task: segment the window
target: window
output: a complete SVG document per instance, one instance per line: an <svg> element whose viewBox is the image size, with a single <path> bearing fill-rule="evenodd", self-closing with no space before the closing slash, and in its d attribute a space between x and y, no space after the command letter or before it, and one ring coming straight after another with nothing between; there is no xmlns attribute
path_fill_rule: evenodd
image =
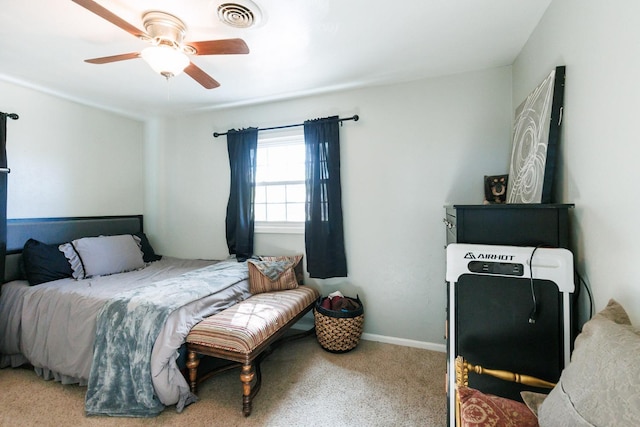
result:
<svg viewBox="0 0 640 427"><path fill-rule="evenodd" d="M256 181L255 194L255 210L256 232L303 232L305 217L305 154L304 131L302 127L290 129L259 132L258 141Z"/></svg>

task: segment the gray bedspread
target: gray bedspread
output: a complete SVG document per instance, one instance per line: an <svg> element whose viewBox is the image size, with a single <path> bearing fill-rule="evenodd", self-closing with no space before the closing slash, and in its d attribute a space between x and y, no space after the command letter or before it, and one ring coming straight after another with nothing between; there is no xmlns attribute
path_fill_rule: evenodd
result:
<svg viewBox="0 0 640 427"><path fill-rule="evenodd" d="M106 303L98 315L93 360L85 402L85 410L88 415L133 416L155 416L165 408L155 395L151 375L151 351L161 329L170 314L178 308L209 295L215 294L247 278L248 272L246 263L226 262L207 267L121 294ZM195 396L182 396L177 404L178 411L195 400Z"/></svg>
<svg viewBox="0 0 640 427"><path fill-rule="evenodd" d="M17 366L27 361L33 365L37 373L46 379L53 379L66 383L88 384L91 371L98 313L105 304L119 294L140 292L151 283L166 281L193 270L213 265L213 261L187 260L165 257L160 261L154 262L142 270L78 281L65 279L30 287L24 280L3 285L0 300L0 367ZM192 326L204 318L238 302L250 296L247 279L236 283L209 295L175 308L167 317L154 342L150 362L150 370L155 396L164 405L178 405L187 402L190 397L189 388L177 365L177 352Z"/></svg>

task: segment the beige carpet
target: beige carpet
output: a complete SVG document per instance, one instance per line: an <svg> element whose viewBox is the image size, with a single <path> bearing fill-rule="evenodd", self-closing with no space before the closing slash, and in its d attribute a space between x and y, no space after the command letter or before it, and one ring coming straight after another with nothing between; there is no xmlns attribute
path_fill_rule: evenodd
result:
<svg viewBox="0 0 640 427"><path fill-rule="evenodd" d="M179 415L172 406L157 417L149 419L97 417L85 417L83 409L85 388L41 380L33 371L24 369L0 369L0 426L128 426L151 425L174 426L424 426L446 426L446 398L444 388L446 364L445 354L431 351L362 340L356 349L344 354L334 354L324 351L312 336L288 343L276 350L262 365L263 386L254 400L252 415L246 419L242 414L242 393L239 378L239 370L228 371L201 384L199 391L200 401L189 406Z"/></svg>

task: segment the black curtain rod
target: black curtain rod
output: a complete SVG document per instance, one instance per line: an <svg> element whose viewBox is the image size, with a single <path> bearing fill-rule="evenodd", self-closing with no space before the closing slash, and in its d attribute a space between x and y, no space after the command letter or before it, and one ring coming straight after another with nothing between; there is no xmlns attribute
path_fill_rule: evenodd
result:
<svg viewBox="0 0 640 427"><path fill-rule="evenodd" d="M18 114L12 113L5 113L7 117L12 119L14 120L18 120L19 118Z"/></svg>
<svg viewBox="0 0 640 427"><path fill-rule="evenodd" d="M266 128L258 128L258 131L264 131L271 130L288 128L302 126L305 124L303 123L299 123L301 124L295 124L279 126ZM354 116L346 118L339 118L337 122L341 123L344 121L349 121L351 120L356 121L360 120L358 115L354 115ZM227 135L227 132L223 133L213 132L213 136L217 138L217 137Z"/></svg>

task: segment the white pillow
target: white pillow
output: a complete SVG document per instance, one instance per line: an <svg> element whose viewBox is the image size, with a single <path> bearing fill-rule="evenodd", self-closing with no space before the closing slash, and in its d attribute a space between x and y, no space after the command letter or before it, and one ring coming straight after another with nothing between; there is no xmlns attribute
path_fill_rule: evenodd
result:
<svg viewBox="0 0 640 427"><path fill-rule="evenodd" d="M116 236L106 236L82 238L59 246L60 251L64 253L70 264L73 271L73 277L79 279L112 274L139 269L145 266L140 238L132 235L118 235Z"/></svg>

